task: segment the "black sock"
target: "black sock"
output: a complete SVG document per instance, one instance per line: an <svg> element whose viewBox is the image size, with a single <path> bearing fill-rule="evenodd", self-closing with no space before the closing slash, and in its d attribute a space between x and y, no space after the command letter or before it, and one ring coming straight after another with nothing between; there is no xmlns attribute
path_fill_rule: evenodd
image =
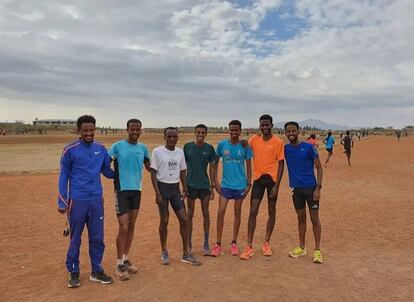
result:
<svg viewBox="0 0 414 302"><path fill-rule="evenodd" d="M217 241L216 244L219 246L221 246L221 241Z"/></svg>
<svg viewBox="0 0 414 302"><path fill-rule="evenodd" d="M236 244L236 240L232 240L231 244Z"/></svg>

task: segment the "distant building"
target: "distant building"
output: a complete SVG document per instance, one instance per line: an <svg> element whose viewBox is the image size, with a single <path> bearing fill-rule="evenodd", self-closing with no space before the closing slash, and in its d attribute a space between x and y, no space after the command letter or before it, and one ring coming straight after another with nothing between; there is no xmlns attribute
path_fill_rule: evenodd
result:
<svg viewBox="0 0 414 302"><path fill-rule="evenodd" d="M33 126L56 127L54 128L63 127L72 128L76 127L76 120L66 119L35 119L37 120L33 121Z"/></svg>

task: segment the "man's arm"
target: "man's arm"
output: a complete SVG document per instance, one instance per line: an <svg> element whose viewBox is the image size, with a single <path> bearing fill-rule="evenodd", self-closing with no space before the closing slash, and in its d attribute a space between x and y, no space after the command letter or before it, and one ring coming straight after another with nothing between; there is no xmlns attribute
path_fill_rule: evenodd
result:
<svg viewBox="0 0 414 302"><path fill-rule="evenodd" d="M284 159L278 161L278 168L276 181L274 186L271 191L270 196L271 198L275 199L277 198L281 180L284 172Z"/></svg>
<svg viewBox="0 0 414 302"><path fill-rule="evenodd" d="M251 159L246 159L247 177L247 181L246 188L245 192L244 197L247 196L247 195L250 190L252 186L252 182L251 184L252 178L252 170Z"/></svg>
<svg viewBox="0 0 414 302"><path fill-rule="evenodd" d="M156 202L159 206L160 205L162 204L162 196L159 190L158 184L158 180L156 176L157 172L155 169L151 168L151 180L156 197Z"/></svg>
<svg viewBox="0 0 414 302"><path fill-rule="evenodd" d="M314 164L317 170L317 185L315 190L313 196L314 201L319 201L320 198L322 185L323 171L322 165L319 157L316 157L314 160Z"/></svg>
<svg viewBox="0 0 414 302"><path fill-rule="evenodd" d="M187 190L186 177L186 170L181 170L180 173L180 179L182 186L183 190L182 188L182 197L185 198L186 198L188 194Z"/></svg>
<svg viewBox="0 0 414 302"><path fill-rule="evenodd" d="M60 169L58 185L58 201L57 201L59 213L64 214L67 210L69 206L68 201L68 183L70 175L71 166L70 162L69 153L70 152L65 149L62 154L61 159L60 165Z"/></svg>
<svg viewBox="0 0 414 302"><path fill-rule="evenodd" d="M115 173L111 168L111 159L108 154L108 153L104 147L105 156L103 164L101 171L102 173L106 178L113 179L115 178Z"/></svg>
<svg viewBox="0 0 414 302"><path fill-rule="evenodd" d="M144 163L145 169L149 172L151 172L151 166L150 159L146 157L144 159Z"/></svg>
<svg viewBox="0 0 414 302"><path fill-rule="evenodd" d="M213 200L214 198L214 190L216 181L215 179L216 175L217 163L217 159L209 163L209 168L210 186L210 200Z"/></svg>

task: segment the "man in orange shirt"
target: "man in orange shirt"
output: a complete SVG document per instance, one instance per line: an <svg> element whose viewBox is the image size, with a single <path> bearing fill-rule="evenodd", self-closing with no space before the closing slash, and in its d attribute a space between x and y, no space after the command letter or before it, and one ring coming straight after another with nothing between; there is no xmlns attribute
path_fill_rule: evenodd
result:
<svg viewBox="0 0 414 302"><path fill-rule="evenodd" d="M275 225L276 217L276 205L280 182L284 171L284 142L279 138L272 134L273 122L271 115L264 114L259 118L261 135L257 134L251 137L249 143L253 151L254 175L254 181L251 196L251 205L248 223L248 243L240 257L241 259L246 260L250 259L254 252L253 247L253 238L256 225L256 218L259 210L260 204L266 189L268 200L268 215L266 234L265 240L262 247L263 256L271 256L272 253L269 242Z"/></svg>

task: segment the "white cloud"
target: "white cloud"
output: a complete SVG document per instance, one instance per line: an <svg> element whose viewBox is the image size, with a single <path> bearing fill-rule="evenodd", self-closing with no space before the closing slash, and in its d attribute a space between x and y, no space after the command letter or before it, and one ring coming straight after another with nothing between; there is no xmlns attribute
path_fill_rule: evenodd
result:
<svg viewBox="0 0 414 302"><path fill-rule="evenodd" d="M254 1L246 6L227 1L166 1L161 4L155 1L70 1L28 1L0 2L0 93L1 119L5 120L41 118L38 108L50 108L41 113L48 116L65 111L65 117L74 117L85 108L90 112L95 112L104 123L122 127L131 114L148 119L143 123L149 126L196 123L200 119L207 123L224 126L232 118L240 118L247 125L255 125L258 115L267 111L277 116L277 120L324 117L333 122L357 125L367 122L361 115L355 114L355 109L365 113L371 124L384 123L402 126L413 106L414 54L414 2L407 0L386 1L332 0L296 0L296 14L307 26L298 31L296 36L286 41L277 40L274 34L259 35L261 24L271 12L280 12L285 24L279 23L275 25L294 29L282 8L289 2L280 0ZM376 114L368 114L375 105ZM389 113L384 116L377 113L381 111Z"/></svg>

